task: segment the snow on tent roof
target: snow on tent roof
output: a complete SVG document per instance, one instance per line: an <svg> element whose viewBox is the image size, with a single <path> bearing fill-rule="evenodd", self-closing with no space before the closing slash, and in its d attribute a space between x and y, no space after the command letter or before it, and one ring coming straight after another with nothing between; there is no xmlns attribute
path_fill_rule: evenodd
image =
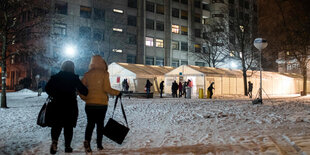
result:
<svg viewBox="0 0 310 155"><path fill-rule="evenodd" d="M152 76L162 76L174 69L175 69L174 67L166 66L161 66L147 65L139 64L121 63L116 63L119 65L133 72L138 76L147 76L145 75Z"/></svg>

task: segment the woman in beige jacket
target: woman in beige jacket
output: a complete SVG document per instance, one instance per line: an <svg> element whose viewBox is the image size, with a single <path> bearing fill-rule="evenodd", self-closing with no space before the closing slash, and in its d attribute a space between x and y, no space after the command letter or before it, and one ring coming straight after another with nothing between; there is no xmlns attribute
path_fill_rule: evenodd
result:
<svg viewBox="0 0 310 155"><path fill-rule="evenodd" d="M91 139L93 130L96 124L97 128L97 147L99 150L103 150L102 141L103 131L104 125L104 121L108 105L108 94L116 96L117 95L121 95L120 91L113 89L110 85L109 74L107 70L107 65L103 58L98 55L92 57L89 67L89 71L85 73L84 78L83 76L82 82L88 89L88 95L86 96L80 95L81 97L86 103L85 109L87 117L87 125L85 133L85 137L84 146L86 152L92 152L90 144Z"/></svg>

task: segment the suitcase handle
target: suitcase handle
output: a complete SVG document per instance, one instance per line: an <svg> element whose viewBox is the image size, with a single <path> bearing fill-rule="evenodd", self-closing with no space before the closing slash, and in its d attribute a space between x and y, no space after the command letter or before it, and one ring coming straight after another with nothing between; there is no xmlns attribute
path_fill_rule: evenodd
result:
<svg viewBox="0 0 310 155"><path fill-rule="evenodd" d="M115 100L114 111L113 109L112 117L113 119L115 108L116 110L117 103L119 98L120 101L122 112L124 118L127 126L128 127L127 117L126 116L124 108L122 103L121 96L117 96Z"/></svg>

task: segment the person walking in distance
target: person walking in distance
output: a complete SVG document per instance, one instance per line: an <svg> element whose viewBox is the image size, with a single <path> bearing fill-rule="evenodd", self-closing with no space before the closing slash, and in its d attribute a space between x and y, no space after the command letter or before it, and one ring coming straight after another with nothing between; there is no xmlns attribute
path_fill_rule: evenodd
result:
<svg viewBox="0 0 310 155"><path fill-rule="evenodd" d="M177 84L175 80L172 84L172 94L173 98L176 97L177 97L178 84Z"/></svg>
<svg viewBox="0 0 310 155"><path fill-rule="evenodd" d="M70 153L74 150L71 147L71 143L73 135L73 129L76 125L78 117L78 106L76 97L77 97L76 90L81 94L86 95L88 94L88 89L83 85L78 76L74 72L74 63L71 61L64 61L61 67L61 71L55 75L53 75L47 83L45 87L46 92L51 98L51 102L48 106L48 116L47 118L48 126L51 127L51 133L52 143L50 149L50 154L55 154L57 151L57 146L59 137L63 128L64 129L65 151L66 153Z"/></svg>
<svg viewBox="0 0 310 155"><path fill-rule="evenodd" d="M160 86L160 98L162 98L163 91L164 87L164 81L161 81Z"/></svg>
<svg viewBox="0 0 310 155"><path fill-rule="evenodd" d="M149 97L151 86L153 86L153 84L148 80L150 79L147 79L145 87L146 89L147 94L147 98L149 98Z"/></svg>
<svg viewBox="0 0 310 155"><path fill-rule="evenodd" d="M103 150L102 142L104 125L104 121L106 113L108 106L108 94L115 96L121 96L122 94L121 92L112 88L110 84L109 75L107 65L103 58L99 55L94 55L91 59L88 72L87 71L82 79L82 83L88 88L89 92L87 96L84 96L82 93L80 96L86 103L85 110L87 118L87 123L86 127L85 134L84 146L85 152L92 152L90 143L92 138L92 134L96 124L97 132L97 150Z"/></svg>
<svg viewBox="0 0 310 155"><path fill-rule="evenodd" d="M214 83L213 81L208 88L208 90L210 93L210 99L212 99L213 93L213 89L216 89L213 87Z"/></svg>
<svg viewBox="0 0 310 155"><path fill-rule="evenodd" d="M252 97L253 83L250 82L252 81L248 81L248 90L249 88L248 92L249 98L253 98Z"/></svg>

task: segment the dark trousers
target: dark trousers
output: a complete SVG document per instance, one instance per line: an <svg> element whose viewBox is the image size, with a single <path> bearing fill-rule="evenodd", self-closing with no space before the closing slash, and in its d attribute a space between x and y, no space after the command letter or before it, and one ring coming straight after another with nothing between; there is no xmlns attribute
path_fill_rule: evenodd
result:
<svg viewBox="0 0 310 155"><path fill-rule="evenodd" d="M85 133L85 141L86 139L89 143L90 142L92 138L92 134L95 126L96 124L97 134L97 144L100 145L101 145L102 141L103 131L104 125L104 121L107 109L108 106L86 106L85 109L87 117L87 125Z"/></svg>
<svg viewBox="0 0 310 155"><path fill-rule="evenodd" d="M60 127L56 126L53 126L51 129L51 137L53 141L58 141L60 135L62 130L62 128L64 128L64 135L65 143L65 147L70 147L71 145L71 143L73 135L73 127L71 126Z"/></svg>
<svg viewBox="0 0 310 155"><path fill-rule="evenodd" d="M162 98L163 89L160 89L160 98Z"/></svg>
<svg viewBox="0 0 310 155"><path fill-rule="evenodd" d="M249 98L252 98L252 91L250 91L248 92Z"/></svg>
<svg viewBox="0 0 310 155"><path fill-rule="evenodd" d="M182 97L182 90L179 90L179 98Z"/></svg>

